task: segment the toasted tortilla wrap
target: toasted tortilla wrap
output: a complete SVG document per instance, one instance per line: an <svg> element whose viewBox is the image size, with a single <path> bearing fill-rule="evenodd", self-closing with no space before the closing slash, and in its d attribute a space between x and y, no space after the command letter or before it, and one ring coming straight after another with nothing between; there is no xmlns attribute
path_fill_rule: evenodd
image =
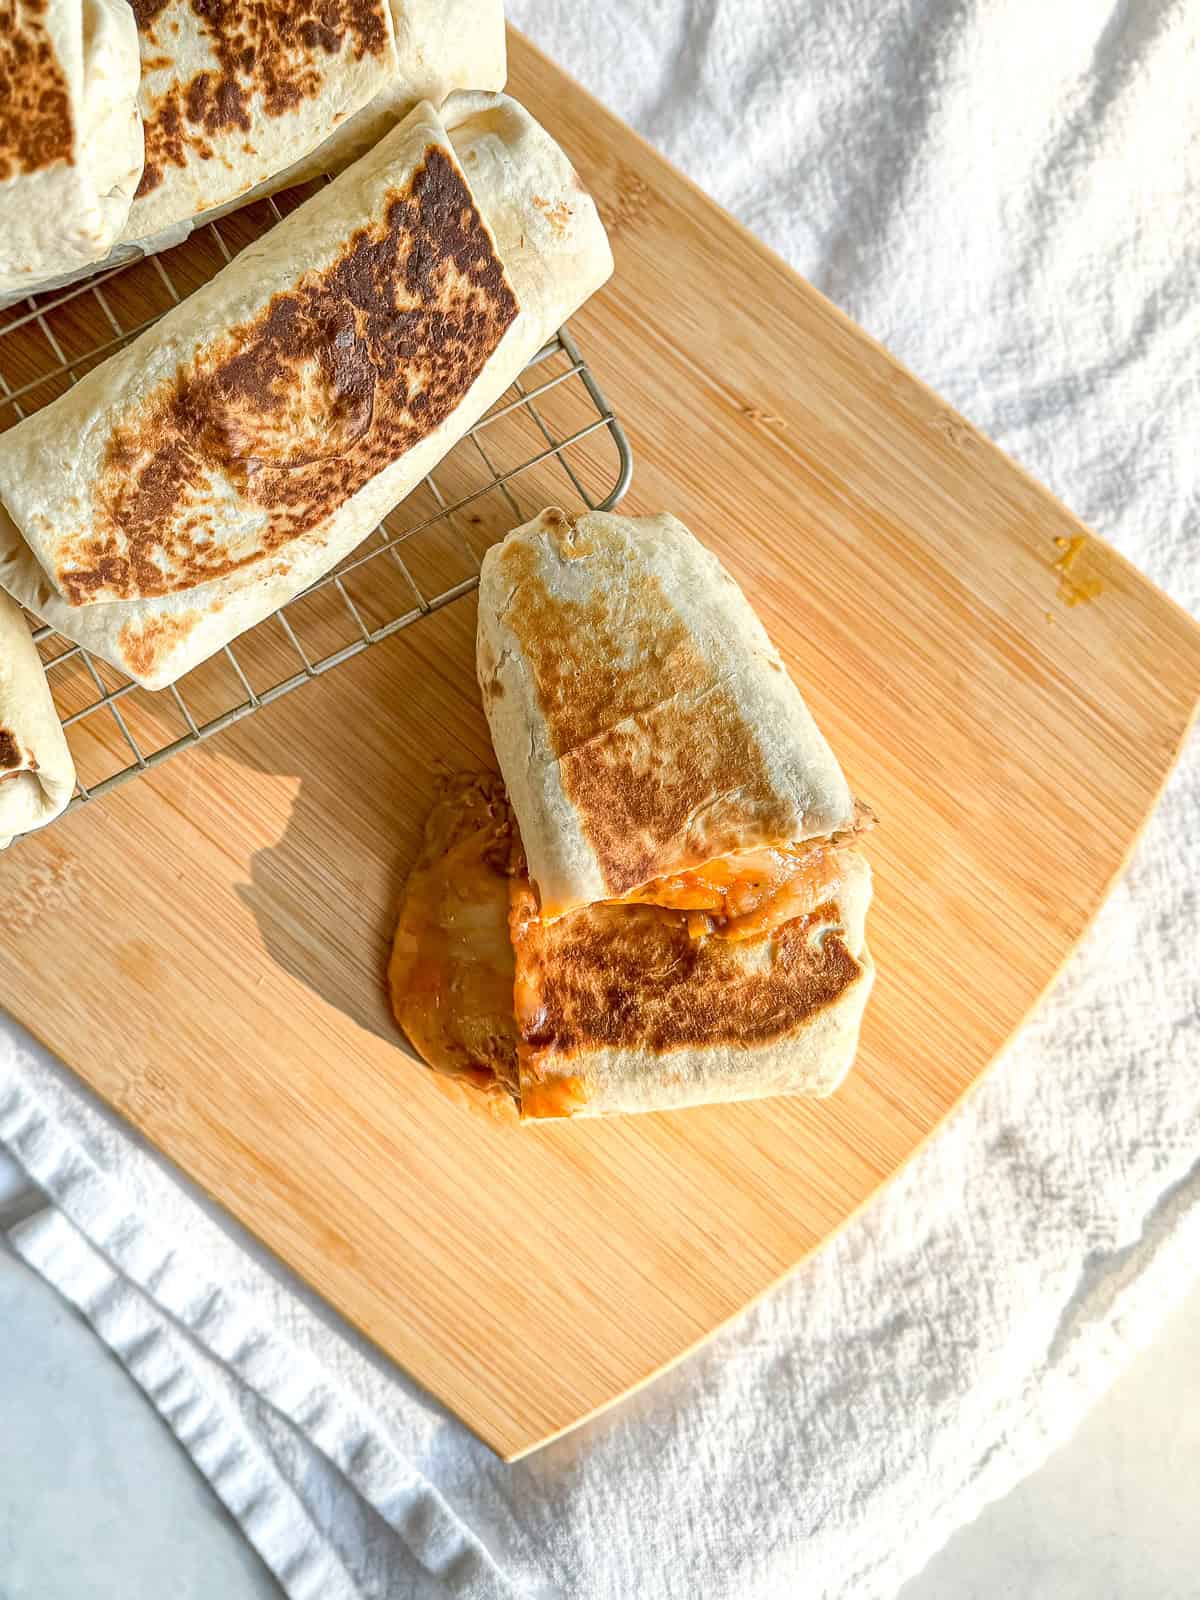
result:
<svg viewBox="0 0 1200 1600"><path fill-rule="evenodd" d="M853 1059L874 972L863 932L871 882L867 861L850 845L836 848L837 868L810 909L760 932L733 938L713 921L700 928L686 913L645 905L598 905L543 922L500 781L467 776L447 786L427 824L424 847L405 888L389 975L394 1015L425 1062L498 1110L517 1107L523 1120L670 1109L708 1102L786 1094L829 1095L840 1083Z"/></svg>
<svg viewBox="0 0 1200 1600"><path fill-rule="evenodd" d="M49 406L0 436L0 494L16 528L0 526L0 584L50 624L149 688L163 687L309 585L354 548L472 426L565 319L610 275L611 252L596 210L562 151L519 105L503 95L452 96L443 119L424 104L362 159L163 319Z"/></svg>
<svg viewBox="0 0 1200 1600"><path fill-rule="evenodd" d="M141 51L141 107L145 136L145 164L124 236L136 240L229 203L303 157L396 80L398 65L388 0L322 0L322 4L273 0L260 4L209 5L193 0L134 0Z"/></svg>
<svg viewBox="0 0 1200 1600"><path fill-rule="evenodd" d="M196 228L254 200L322 174L339 172L363 155L424 99L438 107L455 90L500 90L507 74L503 0L342 0L326 4L202 5L190 0L137 0L136 11L141 53L140 103L145 119L145 165L135 173L107 255L81 270L36 274L39 293L62 288L91 273L172 248ZM129 21L125 0L106 0L119 7ZM132 93L139 95L136 67Z"/></svg>
<svg viewBox="0 0 1200 1600"><path fill-rule="evenodd" d="M421 100L438 105L455 89L494 90L504 86L506 59L501 0L323 0L321 4L268 0L262 5L213 6L188 0L136 0L142 63L141 107L145 128L145 167L123 236L141 242L183 221L201 220L259 195L344 166L364 152Z"/></svg>
<svg viewBox="0 0 1200 1600"><path fill-rule="evenodd" d="M32 635L19 607L0 592L0 849L11 843L13 837L37 829L57 817L67 806L75 787L74 766Z"/></svg>
<svg viewBox="0 0 1200 1600"><path fill-rule="evenodd" d="M391 8L396 58L395 75L363 108L340 123L316 148L294 162L290 168L261 184L250 198L326 173L338 172L362 155L422 99L440 107L449 95L459 90L500 91L508 77L503 0L392 0Z"/></svg>
<svg viewBox="0 0 1200 1600"><path fill-rule="evenodd" d="M823 841L855 831L857 812L845 778L757 617L721 564L674 518L589 513L574 519L550 509L488 551L483 563L479 601L478 674L493 740L545 918L602 901L632 899L685 910L739 917L760 915L766 884L775 899L799 875L804 896L828 866Z"/></svg>
<svg viewBox="0 0 1200 1600"><path fill-rule="evenodd" d="M139 61L135 21L126 0L9 0L0 15L0 304L26 293L52 274L76 271L104 257L122 232L142 170L142 127L138 111Z"/></svg>

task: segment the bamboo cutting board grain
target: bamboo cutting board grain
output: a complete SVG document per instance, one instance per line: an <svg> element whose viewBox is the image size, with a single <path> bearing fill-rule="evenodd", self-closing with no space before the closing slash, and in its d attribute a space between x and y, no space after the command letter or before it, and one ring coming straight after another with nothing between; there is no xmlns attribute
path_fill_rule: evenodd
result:
<svg viewBox="0 0 1200 1600"><path fill-rule="evenodd" d="M10 852L0 865L5 920L0 991L7 1006L132 1122L497 1450L510 1457L534 1447L662 1368L787 1271L892 1175L983 1071L1058 971L1119 870L1176 754L1200 694L1200 630L1111 550L1090 536L1065 577L1053 569L1068 539L1087 536L1070 514L523 41L512 39L512 89L564 142L602 203L615 243L617 278L575 322L583 346L631 436L638 468L628 510L671 509L719 552L765 619L856 787L883 819L869 847L878 880L870 932L880 975L856 1072L829 1103L769 1102L604 1123L508 1130L462 1108L398 1050L382 981L397 891L415 851L439 760L463 767L489 758L472 669L473 599L462 601Z"/></svg>

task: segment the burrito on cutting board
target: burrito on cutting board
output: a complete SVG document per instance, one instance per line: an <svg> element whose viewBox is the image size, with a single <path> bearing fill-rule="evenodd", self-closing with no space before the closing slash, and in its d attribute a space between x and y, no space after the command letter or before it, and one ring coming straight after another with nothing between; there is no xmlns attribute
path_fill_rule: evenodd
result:
<svg viewBox="0 0 1200 1600"><path fill-rule="evenodd" d="M479 600L478 676L504 783L468 779L438 803L402 905L390 974L394 1011L416 1049L433 1067L517 1104L524 1119L661 1109L778 1094L829 1095L850 1067L874 973L864 934L872 876L855 842L868 820L746 598L712 555L672 517L567 516L552 509L513 533L484 557Z"/></svg>
<svg viewBox="0 0 1200 1600"><path fill-rule="evenodd" d="M69 802L75 786L74 766L38 652L21 610L0 591L0 849L9 845L13 837L39 828L57 817Z"/></svg>
<svg viewBox="0 0 1200 1600"><path fill-rule="evenodd" d="M70 392L0 436L0 493L11 519L0 523L0 585L57 629L152 689L163 687L305 588L351 551L477 421L559 326L611 274L611 252L597 212L562 151L517 103L500 94L452 96L442 118L425 103L364 157L135 341L88 374Z"/></svg>
<svg viewBox="0 0 1200 1600"><path fill-rule="evenodd" d="M0 11L0 297L23 294L51 275L75 271L106 256L123 229L142 171L142 128L138 111L139 59L136 27L127 0L13 0Z"/></svg>

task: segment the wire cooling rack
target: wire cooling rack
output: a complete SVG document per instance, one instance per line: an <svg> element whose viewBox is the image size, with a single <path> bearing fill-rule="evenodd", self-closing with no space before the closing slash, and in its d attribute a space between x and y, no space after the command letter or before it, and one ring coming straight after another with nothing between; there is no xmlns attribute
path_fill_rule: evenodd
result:
<svg viewBox="0 0 1200 1600"><path fill-rule="evenodd" d="M31 616L30 622L78 771L72 809L210 737L474 590L484 548L549 503L575 509L610 509L627 490L633 466L626 436L566 328L536 355L510 389L426 479L355 551L322 579L167 689L153 694ZM142 332L319 187L312 183L253 205L198 230L175 250L111 269L81 285L27 300L0 313L0 431L47 404L94 366Z"/></svg>

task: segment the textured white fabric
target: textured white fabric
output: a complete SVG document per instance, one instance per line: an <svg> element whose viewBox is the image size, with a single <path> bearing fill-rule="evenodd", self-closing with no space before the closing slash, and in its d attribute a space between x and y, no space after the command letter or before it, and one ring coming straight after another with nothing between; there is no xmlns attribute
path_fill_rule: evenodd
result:
<svg viewBox="0 0 1200 1600"><path fill-rule="evenodd" d="M1041 1460L1169 1311L1200 1268L1200 747L1194 740L1127 874L1050 1000L963 1109L885 1193L797 1275L678 1369L587 1427L509 1469L358 1342L39 1055L0 1044L0 1140L59 1203L15 1228L13 1244L80 1306L159 1407L293 1595L731 1599L889 1596L957 1526ZM1200 30L1184 0L931 0L881 7L864 0L613 0L605 7L517 0L514 19L1171 592L1200 610L1197 301L1200 290L1200 150L1192 131Z"/></svg>

